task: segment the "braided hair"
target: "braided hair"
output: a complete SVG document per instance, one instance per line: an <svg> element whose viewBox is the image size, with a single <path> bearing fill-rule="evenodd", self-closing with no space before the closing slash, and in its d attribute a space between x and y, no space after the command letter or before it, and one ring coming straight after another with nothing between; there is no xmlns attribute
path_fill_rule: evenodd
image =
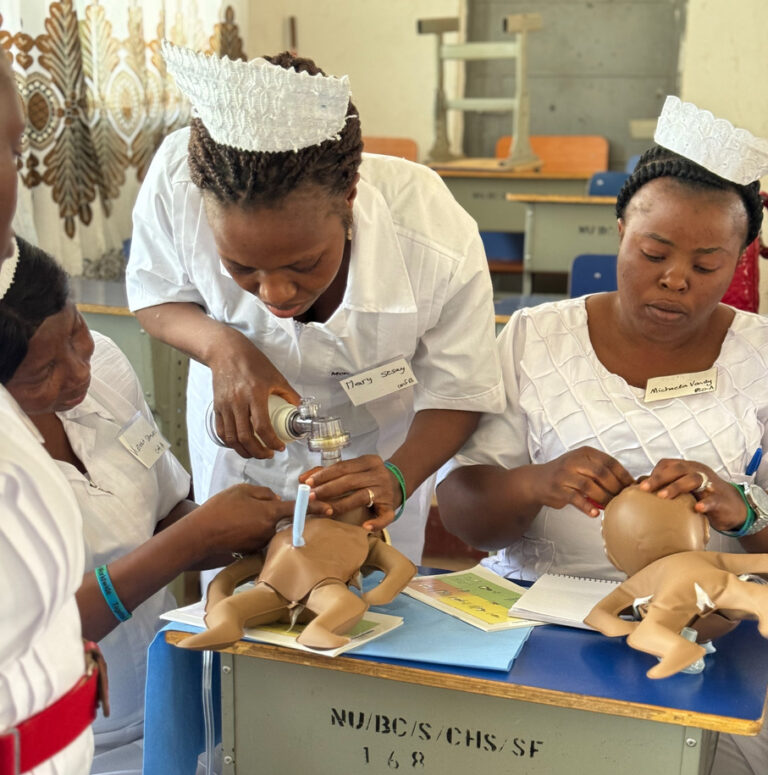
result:
<svg viewBox="0 0 768 775"><path fill-rule="evenodd" d="M244 151L216 143L200 119L192 119L188 151L188 162L193 183L201 189L211 193L220 204L227 205L236 204L243 207L276 206L289 194L301 187L316 186L335 196L347 194L353 184L361 161L362 143L360 123L354 104L350 101L347 110L347 119L338 137L297 151L271 152ZM312 60L293 56L288 51L274 56L264 58L273 64L300 72L306 71L311 75L324 74Z"/></svg>
<svg viewBox="0 0 768 775"><path fill-rule="evenodd" d="M746 239L744 246L748 245L757 237L761 227L763 206L759 191L759 181L744 185L737 184L720 177L694 162L659 145L654 145L641 156L633 172L625 182L617 197L616 208L617 217L622 218L630 201L638 190L651 180L662 177L670 177L685 185L698 190L715 189L735 192L740 196L745 208L748 224Z"/></svg>
<svg viewBox="0 0 768 775"><path fill-rule="evenodd" d="M47 318L60 312L66 306L69 293L68 275L49 254L16 236L19 253L18 262L13 281L4 297L0 301L0 384L7 384L27 354L29 343L37 329Z"/></svg>

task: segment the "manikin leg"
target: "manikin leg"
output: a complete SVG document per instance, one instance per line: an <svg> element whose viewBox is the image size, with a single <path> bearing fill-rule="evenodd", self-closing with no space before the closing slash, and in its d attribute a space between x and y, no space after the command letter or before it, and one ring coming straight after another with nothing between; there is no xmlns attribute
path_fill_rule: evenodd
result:
<svg viewBox="0 0 768 775"><path fill-rule="evenodd" d="M297 640L301 644L310 648L323 649L337 648L349 642L349 638L339 634L347 631L362 618L368 606L344 584L338 582L316 587L307 598L306 607L316 613L315 618L311 620Z"/></svg>
<svg viewBox="0 0 768 775"><path fill-rule="evenodd" d="M670 676L689 666L704 656L705 650L702 646L685 639L680 633L683 628L689 624L690 614L676 615L670 611L656 607L652 602L648 608L647 615L627 638L627 643L633 648L660 657L660 662L646 673L649 678L662 678Z"/></svg>
<svg viewBox="0 0 768 775"><path fill-rule="evenodd" d="M224 599L212 607L206 614L205 619L208 630L181 641L178 645L183 648L196 649L215 649L227 646L242 638L244 628L277 621L286 610L287 602L268 585L257 583L253 588Z"/></svg>

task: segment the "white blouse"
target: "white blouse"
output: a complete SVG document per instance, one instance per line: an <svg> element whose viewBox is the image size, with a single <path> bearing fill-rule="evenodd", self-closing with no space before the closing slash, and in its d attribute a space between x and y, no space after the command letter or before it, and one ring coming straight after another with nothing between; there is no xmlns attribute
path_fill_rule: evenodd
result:
<svg viewBox="0 0 768 775"><path fill-rule="evenodd" d="M42 437L7 391L0 385L0 425L3 430L0 442L0 587L4 591L0 597L0 733L46 708L71 689L84 673L85 665L80 619L75 599L83 574L82 524L78 506L66 481L42 445ZM88 773L93 749L93 736L90 727L65 749L32 771L35 775L67 775Z"/></svg>
<svg viewBox="0 0 768 775"><path fill-rule="evenodd" d="M58 461L59 467L71 485L82 513L86 572L117 559L141 545L153 536L158 521L164 518L178 502L188 496L190 478L171 452L167 451L148 469L129 452L118 439L121 429L139 413L155 428L155 422L143 396L142 388L127 358L110 339L94 332L95 349L91 362L92 375L90 388L84 401L73 409L58 414L73 450L86 468L87 477L69 463ZM98 771L98 754L142 737L147 647L160 627L159 614L176 606L170 592L164 588L136 608L128 621L118 626L99 643L108 665L111 713L107 719L100 713L94 725L97 757L94 771ZM140 772L141 759L133 763ZM141 750L130 747L137 757Z"/></svg>
<svg viewBox="0 0 768 775"><path fill-rule="evenodd" d="M499 413L505 404L496 349L491 281L476 224L454 199L438 175L426 167L391 157L364 155L355 203L350 268L344 299L328 321L303 325L273 316L257 297L242 290L221 264L202 204L201 192L192 184L187 164L188 129L168 136L153 160L135 205L131 256L127 271L128 299L133 310L168 302L194 302L215 319L241 330L271 360L300 395L317 397L324 415L339 416L352 439L344 458L374 453L386 459L402 444L416 411L433 408ZM294 443L270 460L245 460L232 451L215 446L206 435L202 418L213 397L210 370L198 363L190 363L187 416L191 460L196 497L204 499L227 486L245 480L270 487L284 498L295 497L298 474L320 463L303 442ZM340 380L402 356L410 363L419 384L355 408L339 384ZM395 545L418 563L434 480L432 476L409 499L402 519L390 528Z"/></svg>
<svg viewBox="0 0 768 775"><path fill-rule="evenodd" d="M702 462L729 482L754 481L765 487L768 482L768 462L765 457L756 474L748 478L744 472L756 449L768 446L768 319L737 310L716 362L717 382L715 391L644 403L644 390L629 385L624 379L606 370L595 354L588 333L585 297L520 310L513 315L498 340L509 407L503 414L484 417L474 434L451 465L494 464L509 468L529 463L544 463L585 444L615 457L633 477L650 473L656 463L665 456ZM511 578L533 579L545 572L623 578L604 555L599 519L591 519L570 505L560 510L544 507L523 537L488 561L496 571ZM739 541L712 531L709 550L742 552Z"/></svg>

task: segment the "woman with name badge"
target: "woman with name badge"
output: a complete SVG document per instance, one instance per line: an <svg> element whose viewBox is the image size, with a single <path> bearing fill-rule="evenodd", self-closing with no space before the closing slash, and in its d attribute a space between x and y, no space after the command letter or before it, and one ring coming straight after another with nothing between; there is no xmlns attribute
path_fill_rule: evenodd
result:
<svg viewBox="0 0 768 775"><path fill-rule="evenodd" d="M363 155L360 124L346 78L326 77L310 60L284 55L245 62L207 57L163 43L167 66L196 112L191 127L168 136L156 154L137 200L127 283L130 304L146 331L191 355L188 395L188 429L195 492L204 495L235 481L256 481L282 493L295 492L297 478L310 484L317 501L332 501L337 513L365 505L373 511L368 528L380 528L404 514L390 529L394 545L418 563L436 469L454 454L475 427L480 412L501 412L504 402L495 344L491 282L476 224L457 204L439 177L425 166L386 156ZM318 459L302 443L282 444L269 424L267 402L271 394L297 405L301 397L316 397L322 415L338 417L351 440L341 463L319 470ZM228 446L218 447L206 433L202 417L213 401L217 434Z"/></svg>
<svg viewBox="0 0 768 775"><path fill-rule="evenodd" d="M78 506L66 481L42 445L42 437L4 387L0 384L0 582L3 592L0 596L0 773L29 772L39 775L88 772L94 751L91 724L96 715L100 675L90 643L85 651L75 595L83 574L82 521ZM20 158L24 124L22 109L5 51L0 48L0 305L9 292L18 261L11 225L16 205L17 167ZM2 360L19 356L19 352L2 346Z"/></svg>
<svg viewBox="0 0 768 775"><path fill-rule="evenodd" d="M766 143L694 106L669 96L657 125L656 146L645 152L618 196L618 290L533 307L514 314L498 339L509 407L503 414L483 417L474 435L442 474L438 490L440 512L447 528L472 545L497 552L485 562L499 574L512 579L534 579L546 572L618 579L619 575L605 554L598 515L609 499L638 477L649 476L640 486L664 499L691 492L713 530L708 549L718 551L768 552L768 466L759 462L768 441L768 321L764 317L720 304L743 250L759 233L763 211L757 179L768 172ZM768 772L768 729L755 738L721 735L714 772L728 775Z"/></svg>
<svg viewBox="0 0 768 775"><path fill-rule="evenodd" d="M282 501L268 489L247 484L232 487L199 506L187 499L191 481L159 432L135 374L123 353L106 337L91 332L68 295L68 278L52 257L18 238L18 260L13 281L0 302L0 380L30 419L65 478L57 498L73 491L84 521L76 536L85 546L85 574L79 572L77 600L85 636L98 642L109 664L111 714L97 717L94 727L96 747L92 773L141 773L147 648L160 626L159 615L176 606L165 586L185 569L214 567L231 560L232 553L258 550L272 537L277 521L293 513L293 503Z"/></svg>

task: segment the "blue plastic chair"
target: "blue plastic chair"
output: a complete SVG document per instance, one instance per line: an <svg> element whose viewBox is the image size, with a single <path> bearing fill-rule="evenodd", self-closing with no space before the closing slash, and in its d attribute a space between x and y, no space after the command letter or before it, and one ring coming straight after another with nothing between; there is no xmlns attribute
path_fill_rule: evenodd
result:
<svg viewBox="0 0 768 775"><path fill-rule="evenodd" d="M625 173L631 174L634 170L638 162L641 157L641 154L635 154L630 157L627 161L625 168Z"/></svg>
<svg viewBox="0 0 768 775"><path fill-rule="evenodd" d="M617 290L616 267L617 256L602 254L583 254L576 256L572 264L569 281L569 296L573 298L587 294L605 291L613 291Z"/></svg>
<svg viewBox="0 0 768 775"><path fill-rule="evenodd" d="M587 194L591 196L616 196L624 183L629 176L627 172L611 171L601 171L593 174L589 182Z"/></svg>

